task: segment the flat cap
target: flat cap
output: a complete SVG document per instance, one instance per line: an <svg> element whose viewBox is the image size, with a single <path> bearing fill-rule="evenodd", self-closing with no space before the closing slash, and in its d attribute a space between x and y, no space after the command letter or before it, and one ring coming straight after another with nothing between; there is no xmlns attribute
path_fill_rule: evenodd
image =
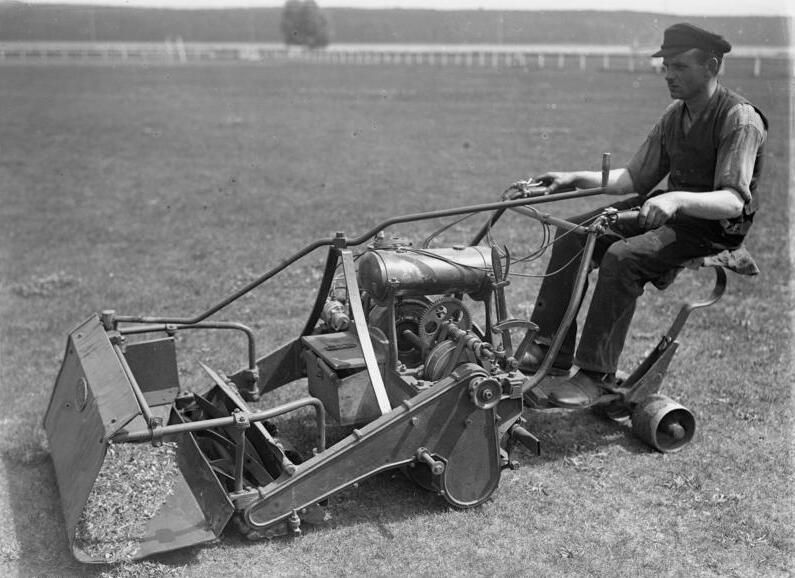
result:
<svg viewBox="0 0 795 578"><path fill-rule="evenodd" d="M731 50L731 44L721 36L688 23L678 23L667 28L664 32L663 46L651 57L661 57L672 56L688 50L698 48L716 54L721 55Z"/></svg>

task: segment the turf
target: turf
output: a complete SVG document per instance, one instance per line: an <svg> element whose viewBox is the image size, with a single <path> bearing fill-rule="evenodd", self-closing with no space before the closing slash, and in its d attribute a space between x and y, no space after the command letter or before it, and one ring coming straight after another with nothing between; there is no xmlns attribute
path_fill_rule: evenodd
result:
<svg viewBox="0 0 795 578"><path fill-rule="evenodd" d="M517 452L520 469L503 473L499 491L483 507L459 512L397 475L381 475L331 499L332 522L297 539L250 543L231 532L216 544L136 563L84 567L71 559L58 492L41 425L69 330L94 311L112 308L123 314L192 315L201 312L309 242L344 230L351 238L391 215L495 200L509 183L547 169L599 168L603 151L611 151L615 167L625 163L668 101L662 79L651 72L543 71L273 63L244 66L124 67L0 66L0 124L4 130L0 170L0 304L2 308L1 390L0 566L7 575L146 575L496 575L787 576L792 555L791 356L788 166L789 79L726 76L725 83L752 99L771 119L760 215L748 243L763 272L757 279L730 277L728 294L714 307L692 314L664 390L695 413L699 430L693 443L677 454L652 453L626 429L581 412L526 412L529 428L542 439L543 456ZM217 316L254 326L261 353L291 338L303 325L319 278L322 255L313 255ZM661 335L682 299L709 294L711 274L687 272L668 291L644 294L623 360L630 369ZM181 376L187 386L203 379L198 360L229 373L245 363L243 343L198 331L180 338ZM516 215L494 234L518 256L535 245L541 234ZM508 291L512 311L528 313L538 280L517 275ZM444 234L439 244L464 240L481 224L474 219ZM401 228L404 234L420 239L438 224ZM579 202L554 209L564 215L583 208ZM300 391L301 384L273 395L275 401ZM542 265L537 260L520 271L537 275ZM302 420L286 421L284 428L300 429Z"/></svg>

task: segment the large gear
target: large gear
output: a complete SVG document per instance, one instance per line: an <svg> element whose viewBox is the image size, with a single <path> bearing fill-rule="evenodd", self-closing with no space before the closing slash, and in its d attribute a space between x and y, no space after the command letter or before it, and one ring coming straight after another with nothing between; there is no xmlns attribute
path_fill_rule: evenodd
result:
<svg viewBox="0 0 795 578"><path fill-rule="evenodd" d="M460 329L467 331L472 328L472 319L469 311L466 306L461 300L454 297L447 296L434 301L426 310L421 317L419 326L420 337L428 349L438 342L441 331L447 322L452 322Z"/></svg>

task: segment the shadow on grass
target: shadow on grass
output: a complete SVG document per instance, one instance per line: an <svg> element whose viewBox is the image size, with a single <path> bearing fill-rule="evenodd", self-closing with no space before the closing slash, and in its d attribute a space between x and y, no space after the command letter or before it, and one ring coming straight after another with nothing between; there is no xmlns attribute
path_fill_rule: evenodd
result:
<svg viewBox="0 0 795 578"><path fill-rule="evenodd" d="M148 564L156 564L158 575L179 571L197 563L202 550L211 546L195 546L153 556L142 562L124 562L113 564L81 564L74 559L69 545L52 461L45 450L20 455L7 451L2 457L17 546L14 551L7 548L4 562L13 564L20 575L46 575L57 569L59 575L72 576L134 576ZM369 525L385 540L396 538L389 526L406 520L431 517L454 509L442 497L415 484L397 468L373 476L333 494L324 507L330 519L318 525L304 524L301 529L308 533L326 529L353 528L360 525ZM630 435L628 427L600 418L588 411L546 410L526 410L527 428L542 440L542 454L539 458L521 448L512 453L520 467L530 467L543 463L575 458L580 454L594 453L610 447L618 447L629 453L647 453L649 449ZM315 432L311 416L296 414L282 419L279 424L281 434L304 455L310 455ZM222 548L249 548L251 543L229 524L221 538ZM351 429L331 425L328 432L329 447L347 436Z"/></svg>
<svg viewBox="0 0 795 578"><path fill-rule="evenodd" d="M416 484L398 468L372 476L357 484L351 485L331 496L325 509L330 515L330 520L318 526L306 526L309 532L319 527L349 527L370 523L385 540L394 538L388 526L403 520L433 515L454 509L443 497ZM647 454L653 450L634 437L628 424L615 422L587 410L552 410L526 410L524 415L528 422L525 426L541 440L542 452L538 457L517 443L510 455L520 469L533 467L543 463L577 459L580 454L584 456L607 451L631 454ZM311 421L297 415L283 418L278 425L279 433L304 455L308 455L314 438ZM330 426L328 433L329 447L346 437L353 428ZM226 535L233 543L249 543L243 538L231 532Z"/></svg>
<svg viewBox="0 0 795 578"><path fill-rule="evenodd" d="M6 452L2 457L2 462L17 548L7 550L5 561L15 565L19 575L44 575L58 568L60 575L76 576L90 574L90 569L76 562L71 556L53 465L49 455L42 451L38 455L21 458L12 452Z"/></svg>
<svg viewBox="0 0 795 578"><path fill-rule="evenodd" d="M564 409L526 410L524 415L528 423L524 426L541 440L541 456L531 458L545 462L554 461L574 455L602 450L614 449L633 454L644 454L652 451L650 447L633 435L629 421L619 422L600 416L596 412L589 410L570 410Z"/></svg>
<svg viewBox="0 0 795 578"><path fill-rule="evenodd" d="M42 450L33 455L19 456L13 452L6 452L1 458L16 543L14 547L6 545L3 557L0 561L14 567L16 575L27 576L56 575L61 576L76 576L125 575L125 568L135 564L127 562L112 564L83 564L73 557L67 534L53 463L48 453ZM198 546L149 558L149 560L177 569L195 561ZM139 572L134 572L129 576L138 576Z"/></svg>

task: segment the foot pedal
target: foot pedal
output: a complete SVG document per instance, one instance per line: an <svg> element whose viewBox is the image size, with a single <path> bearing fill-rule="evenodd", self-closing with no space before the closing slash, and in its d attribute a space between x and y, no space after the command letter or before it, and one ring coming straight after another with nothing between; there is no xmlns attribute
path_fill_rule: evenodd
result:
<svg viewBox="0 0 795 578"><path fill-rule="evenodd" d="M534 387L528 390L524 395L523 399L526 407L534 409L543 409L554 408L549 399L549 393L554 387L557 382L552 379L544 379Z"/></svg>

